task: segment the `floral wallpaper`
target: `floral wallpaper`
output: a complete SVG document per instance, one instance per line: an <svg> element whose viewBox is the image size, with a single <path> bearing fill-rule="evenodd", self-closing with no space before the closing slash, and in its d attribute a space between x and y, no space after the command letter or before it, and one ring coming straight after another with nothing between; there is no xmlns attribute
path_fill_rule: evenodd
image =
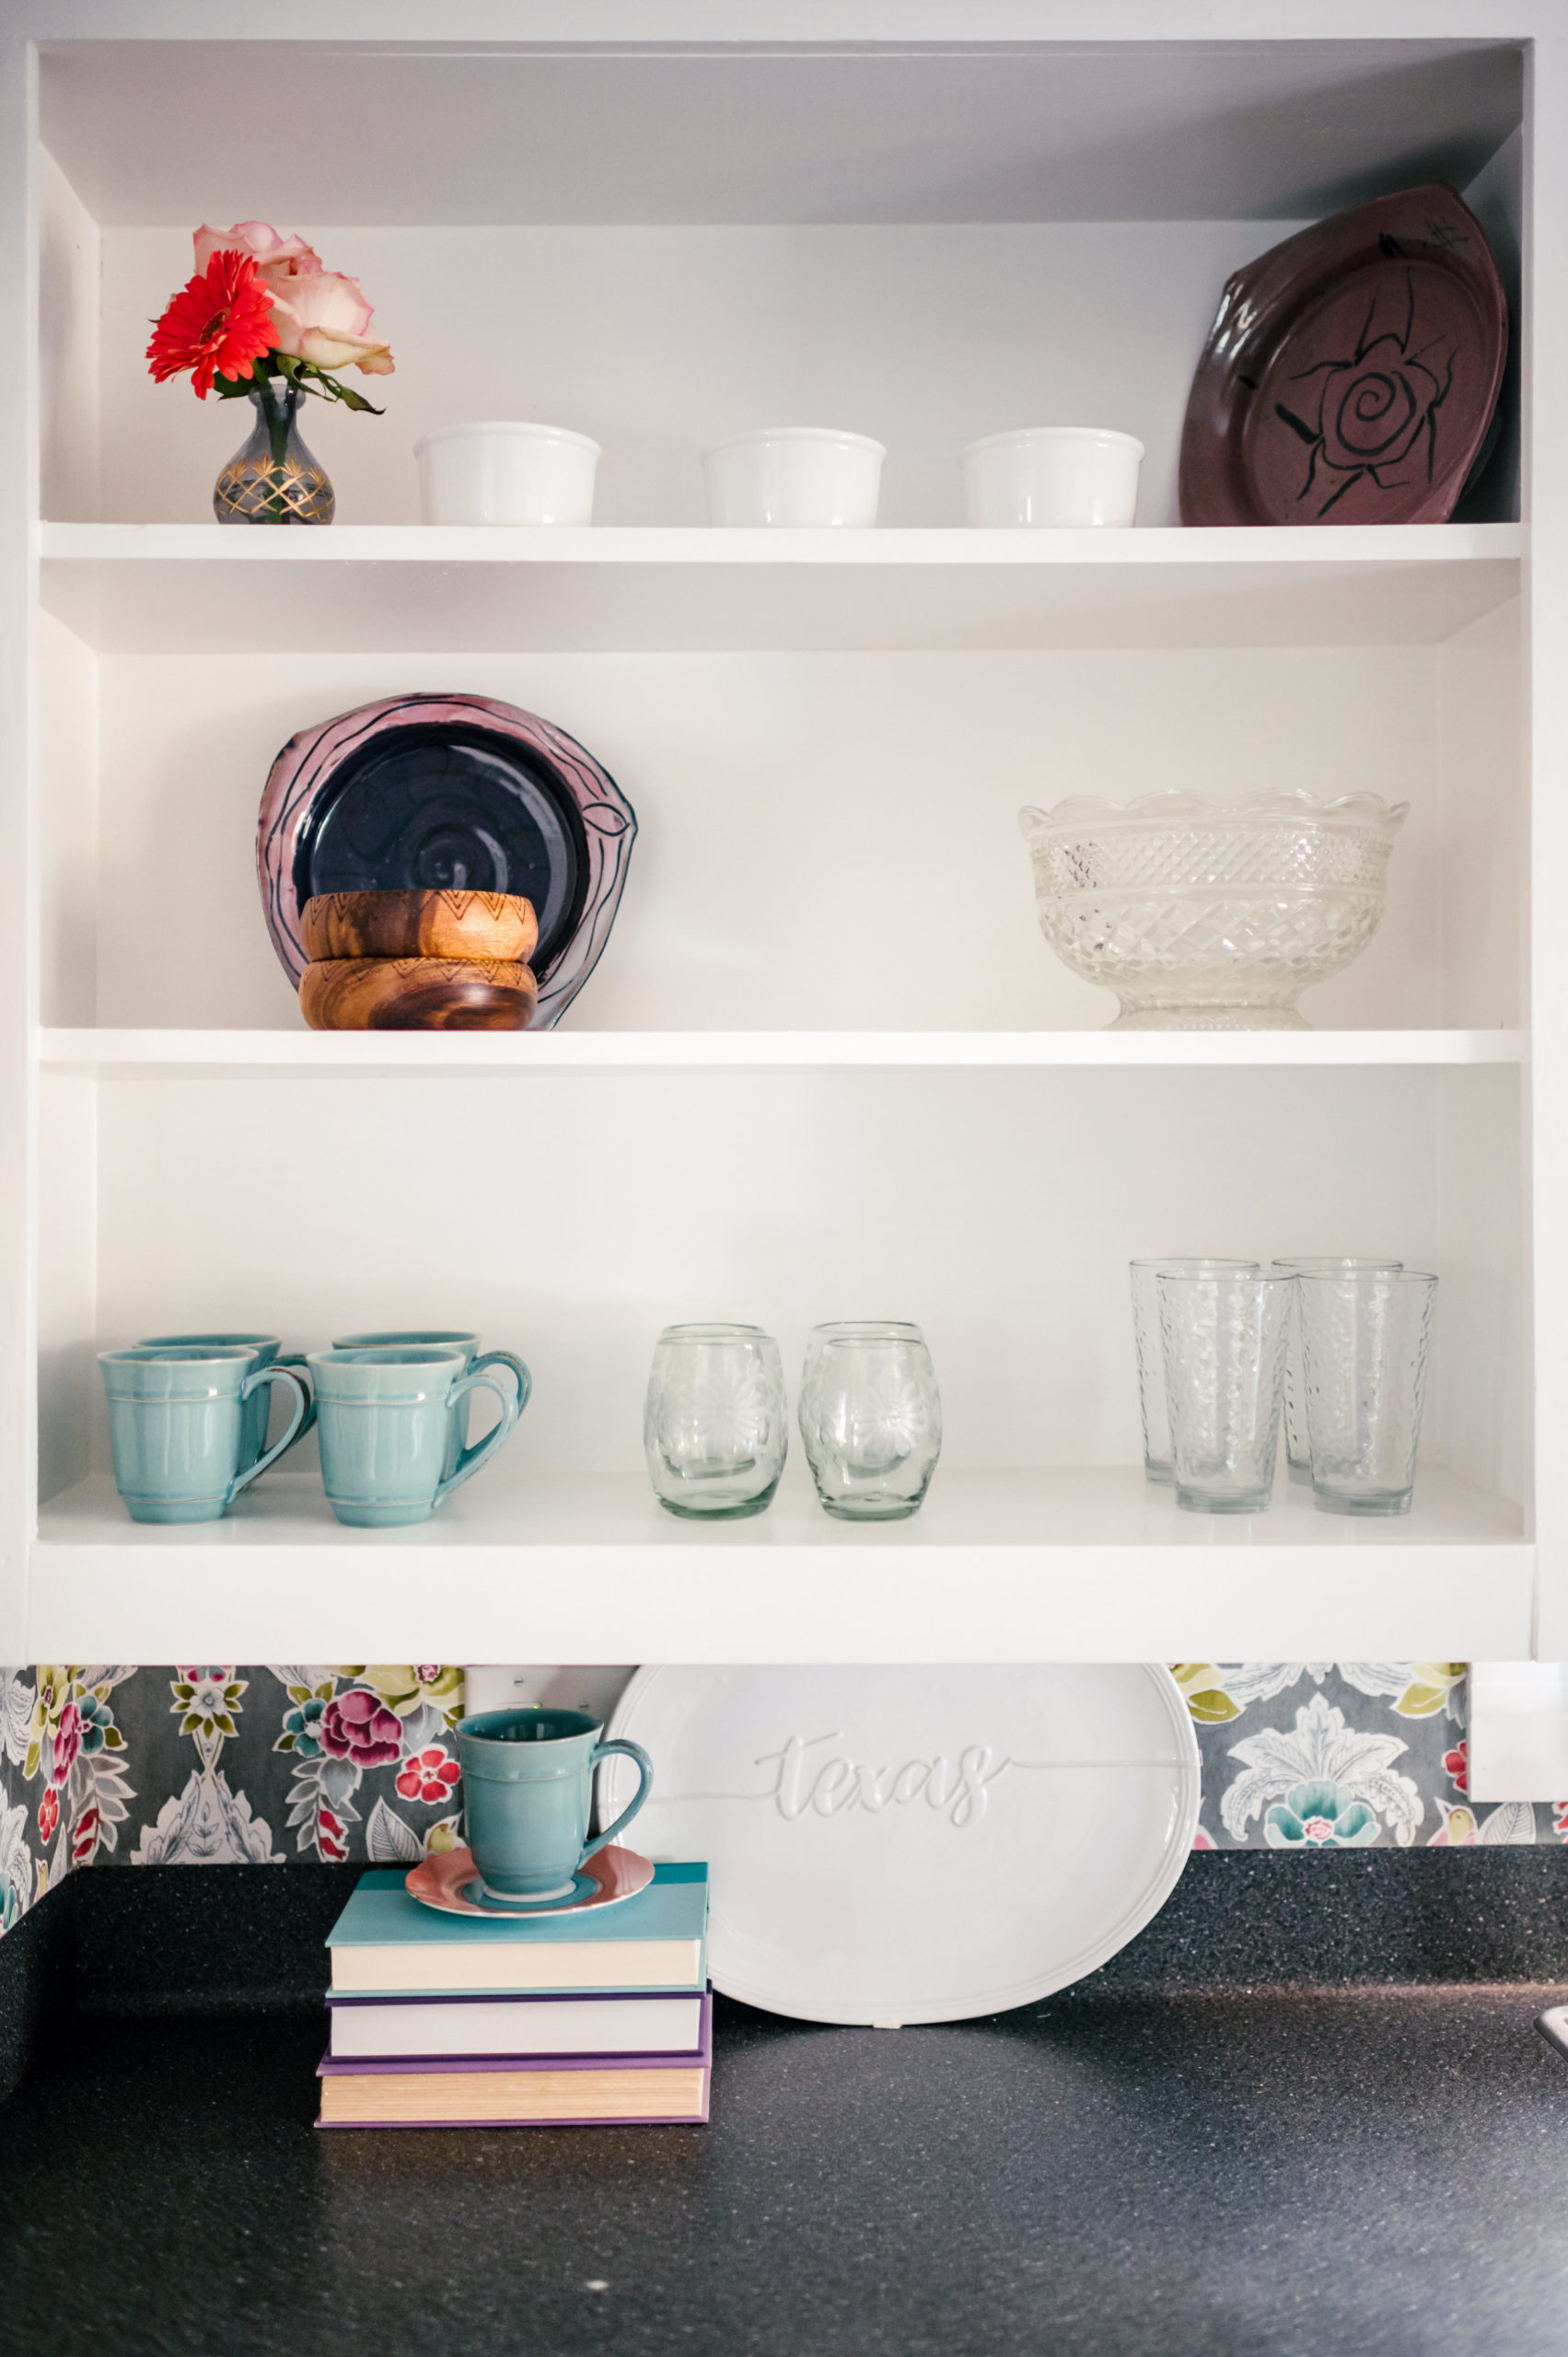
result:
<svg viewBox="0 0 1568 2357"><path fill-rule="evenodd" d="M180 1666L169 1667L40 1665L23 1671L0 1671L0 1932L7 1928L69 1869L91 1864L285 1864L294 1858L412 1864L428 1850L454 1847L462 1804L451 1726L463 1712L463 1671L452 1666Z"/></svg>
<svg viewBox="0 0 1568 2357"><path fill-rule="evenodd" d="M1469 1803L1465 1663L1351 1663L1172 1664L1197 1728L1202 1758L1203 1803L1194 1847L1290 1850L1382 1846L1448 1846L1568 1840L1568 1803L1504 1803L1479 1811Z"/></svg>
<svg viewBox="0 0 1568 2357"><path fill-rule="evenodd" d="M0 1673L0 1931L6 1929L69 1869L88 1864L343 1862L405 1864L458 1841L462 1799L451 1729L463 1709L463 1671L451 1666L41 1666ZM1200 1735L1204 1795L1196 1847L1306 1850L1568 1841L1568 1804L1469 1804L1463 1663L1181 1664L1172 1666Z"/></svg>

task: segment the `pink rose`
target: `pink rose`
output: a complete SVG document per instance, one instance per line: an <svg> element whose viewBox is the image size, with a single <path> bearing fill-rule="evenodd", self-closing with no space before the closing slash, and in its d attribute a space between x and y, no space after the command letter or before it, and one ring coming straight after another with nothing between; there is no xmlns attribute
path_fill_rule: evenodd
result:
<svg viewBox="0 0 1568 2357"><path fill-rule="evenodd" d="M319 270L289 282L286 294L273 288L278 350L329 370L340 370L353 364L366 374L392 374L393 364L389 346L367 335L373 313L355 278Z"/></svg>
<svg viewBox="0 0 1568 2357"><path fill-rule="evenodd" d="M205 273L212 253L221 250L237 250L251 257L261 283L273 293L304 276L319 273L322 266L312 248L298 236L284 238L271 226L260 221L248 221L222 230L204 225L194 233L195 265L198 275Z"/></svg>

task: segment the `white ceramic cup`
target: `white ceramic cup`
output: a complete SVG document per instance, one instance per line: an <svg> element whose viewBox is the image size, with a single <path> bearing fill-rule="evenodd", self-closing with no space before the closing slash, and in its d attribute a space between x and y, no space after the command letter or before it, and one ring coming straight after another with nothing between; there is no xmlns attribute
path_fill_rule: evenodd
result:
<svg viewBox="0 0 1568 2357"><path fill-rule="evenodd" d="M519 423L493 422L453 425L425 435L414 447L420 473L423 520L427 524L489 525L587 525L591 523L598 445L587 436L564 428Z"/></svg>
<svg viewBox="0 0 1568 2357"><path fill-rule="evenodd" d="M884 446L862 435L821 429L774 427L732 436L703 453L711 522L715 526L869 527L876 523Z"/></svg>
<svg viewBox="0 0 1568 2357"><path fill-rule="evenodd" d="M995 435L969 445L960 454L966 523L970 526L1130 527L1134 521L1139 470L1145 447L1136 437L1111 429L1062 426L1028 429Z"/></svg>

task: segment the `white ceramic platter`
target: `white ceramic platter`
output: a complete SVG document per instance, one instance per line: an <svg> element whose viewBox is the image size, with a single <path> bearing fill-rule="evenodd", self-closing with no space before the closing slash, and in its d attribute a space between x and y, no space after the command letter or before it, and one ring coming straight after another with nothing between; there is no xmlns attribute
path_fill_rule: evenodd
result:
<svg viewBox="0 0 1568 2357"><path fill-rule="evenodd" d="M913 1668L657 1667L639 1671L618 1707L610 1732L639 1741L655 1759L654 1794L636 1822L638 1845L656 1860L707 1860L711 1872L710 1977L723 1992L773 2012L822 2022L893 2026L983 2015L1036 2000L1098 1968L1152 1918L1175 1886L1189 1855L1200 1808L1200 1755L1191 1719L1170 1673L1156 1665ZM611 1771L615 1807L633 1789Z"/></svg>

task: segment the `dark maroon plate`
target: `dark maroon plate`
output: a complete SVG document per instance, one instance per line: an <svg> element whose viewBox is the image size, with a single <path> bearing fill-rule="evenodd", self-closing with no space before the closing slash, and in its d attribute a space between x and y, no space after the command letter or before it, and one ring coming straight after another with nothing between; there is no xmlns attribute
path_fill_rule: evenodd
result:
<svg viewBox="0 0 1568 2357"><path fill-rule="evenodd" d="M1179 513L1184 526L1438 523L1449 517L1484 442L1497 404L1507 345L1507 305L1495 262L1481 226L1452 188L1434 182L1374 202L1312 226L1261 255L1228 280L1190 393L1179 460Z"/></svg>

